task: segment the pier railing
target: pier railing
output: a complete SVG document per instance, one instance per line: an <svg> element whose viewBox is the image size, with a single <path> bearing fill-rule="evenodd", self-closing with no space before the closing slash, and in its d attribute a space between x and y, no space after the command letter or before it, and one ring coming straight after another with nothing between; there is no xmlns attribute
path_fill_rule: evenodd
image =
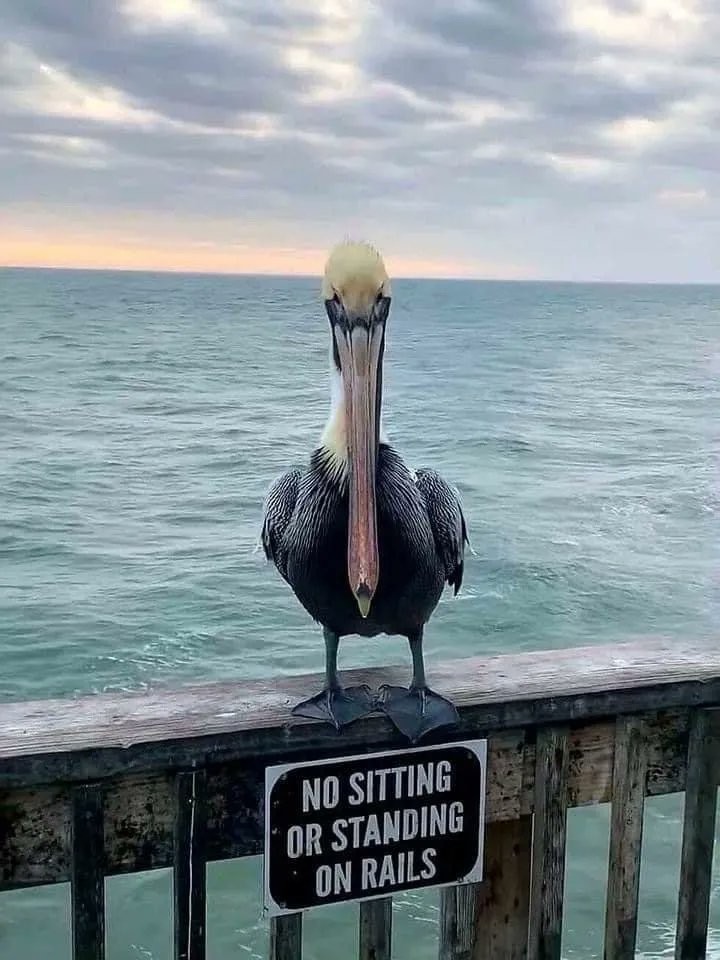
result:
<svg viewBox="0 0 720 960"><path fill-rule="evenodd" d="M442 889L437 955L443 960L499 960L560 958L568 807L610 802L612 806L604 956L618 960L635 955L644 797L685 791L685 804L676 941L677 960L705 957L720 763L720 642L695 645L651 640L638 643L537 652L436 664L430 672L432 685L457 703L462 722L441 741L488 737L484 881ZM261 682L210 684L138 694L0 705L0 890L71 881L73 960L101 960L105 954L104 880L107 876L173 866L176 959L204 960L207 862L260 854L263 844L265 766L408 746L381 717L355 723L339 737L328 725L289 721L289 706L318 688L318 676ZM392 942L392 902L389 896L359 906L359 957L363 960L410 956L413 950ZM302 913L271 920L271 960L301 960ZM346 673L347 682L406 683L406 667Z"/></svg>

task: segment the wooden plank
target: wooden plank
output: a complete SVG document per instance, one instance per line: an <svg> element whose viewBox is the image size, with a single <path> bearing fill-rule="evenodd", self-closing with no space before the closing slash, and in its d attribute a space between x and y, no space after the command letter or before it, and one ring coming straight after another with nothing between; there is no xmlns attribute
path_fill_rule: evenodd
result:
<svg viewBox="0 0 720 960"><path fill-rule="evenodd" d="M647 753L644 729L641 718L632 717L618 719L613 772L613 788L604 954L605 960L634 960L636 940L642 839L647 766Z"/></svg>
<svg viewBox="0 0 720 960"><path fill-rule="evenodd" d="M720 742L712 726L710 714L704 710L697 710L691 718L688 748L688 760L681 862L680 883L675 955L677 960L703 960L706 956L713 853L717 807L717 778L719 765Z"/></svg>
<svg viewBox="0 0 720 960"><path fill-rule="evenodd" d="M71 875L72 817L72 792L68 785L54 787L39 787L16 791L0 791L0 891L43 884L69 881Z"/></svg>
<svg viewBox="0 0 720 960"><path fill-rule="evenodd" d="M486 835L485 866L485 880L477 886L476 929L474 949L469 960L523 960L527 957L532 833L532 818L526 815L515 821L499 822L492 825Z"/></svg>
<svg viewBox="0 0 720 960"><path fill-rule="evenodd" d="M405 741L382 716L359 722L344 730L341 744L331 726L317 722L290 719L291 705L321 685L321 677L317 675L241 683L220 683L139 694L108 694L67 700L0 705L0 784L11 785L88 779L128 772L161 772L262 755L275 763L317 750L330 757L357 747L362 750L405 746ZM715 645L649 640L630 644L532 652L435 664L432 671L433 686L457 703L462 719L459 728L447 732L447 739L458 739L480 729L497 731L550 722L569 722L665 708L720 704L720 666ZM346 683L405 683L408 665L343 673Z"/></svg>
<svg viewBox="0 0 720 960"><path fill-rule="evenodd" d="M392 928L392 897L384 897L360 903L359 912L359 960L391 960Z"/></svg>
<svg viewBox="0 0 720 960"><path fill-rule="evenodd" d="M176 960L206 960L206 872L205 849L206 817L206 775L204 770L178 773L176 780L176 804L174 846L174 946Z"/></svg>
<svg viewBox="0 0 720 960"><path fill-rule="evenodd" d="M55 787L42 786L13 791L0 791L0 890L69 880L70 872L71 787L66 784ZM175 777L133 775L107 782L105 805L106 876L172 866L174 849ZM263 807L265 758L252 762L242 761L213 765L207 783L206 860L211 861L261 853L263 838ZM534 812L535 744L525 745L524 731L509 731L490 735L486 815L488 823L511 820ZM615 724L603 721L577 726L571 733L568 778L568 804L572 807L611 800ZM643 716L648 759L647 792L651 796L684 790L687 745L688 711L671 711ZM720 731L720 711L716 711L715 727Z"/></svg>
<svg viewBox="0 0 720 960"><path fill-rule="evenodd" d="M471 960L474 948L478 884L464 884L442 889L440 895L440 922L438 960Z"/></svg>
<svg viewBox="0 0 720 960"><path fill-rule="evenodd" d="M302 960L302 913L295 913L271 919L270 930L269 956L270 960Z"/></svg>
<svg viewBox="0 0 720 960"><path fill-rule="evenodd" d="M564 727L541 728L538 734L536 748L535 783L535 803L533 835L528 954L529 960L560 960L562 925L566 842L567 786L569 752L568 747L568 732Z"/></svg>
<svg viewBox="0 0 720 960"><path fill-rule="evenodd" d="M105 926L103 790L99 784L78 785L73 789L72 802L72 860L71 883L72 934L73 960L103 960L105 953Z"/></svg>

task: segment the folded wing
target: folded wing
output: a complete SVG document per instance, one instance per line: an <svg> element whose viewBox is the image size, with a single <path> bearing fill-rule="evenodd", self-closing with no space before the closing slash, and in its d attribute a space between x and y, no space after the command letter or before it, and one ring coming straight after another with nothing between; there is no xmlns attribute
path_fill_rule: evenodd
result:
<svg viewBox="0 0 720 960"><path fill-rule="evenodd" d="M261 540L266 558L274 563L281 575L286 579L287 571L287 552L284 545L284 535L293 515L295 508L301 476L300 470L291 470L279 477L270 487L264 505Z"/></svg>
<svg viewBox="0 0 720 960"><path fill-rule="evenodd" d="M462 583L464 567L464 554L465 544L469 543L465 519L462 510L460 499L456 491L433 469L421 469L416 471L416 485L425 502L437 549L443 563L448 584L454 587L454 594L458 593Z"/></svg>

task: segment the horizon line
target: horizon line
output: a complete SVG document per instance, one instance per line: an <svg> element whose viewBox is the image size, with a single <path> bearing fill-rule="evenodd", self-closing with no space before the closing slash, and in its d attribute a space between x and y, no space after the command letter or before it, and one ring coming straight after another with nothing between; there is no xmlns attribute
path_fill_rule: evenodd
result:
<svg viewBox="0 0 720 960"><path fill-rule="evenodd" d="M65 265L0 263L0 270L104 273L194 276L318 280L321 273L286 273L270 270L260 271L198 270L128 267L86 266L69 266ZM459 275L455 276L426 274L420 275L395 274L392 279L400 281L414 280L423 281L470 283L545 284L627 286L652 286L713 287L720 286L720 280L676 280L584 279L557 278L547 277L496 277Z"/></svg>

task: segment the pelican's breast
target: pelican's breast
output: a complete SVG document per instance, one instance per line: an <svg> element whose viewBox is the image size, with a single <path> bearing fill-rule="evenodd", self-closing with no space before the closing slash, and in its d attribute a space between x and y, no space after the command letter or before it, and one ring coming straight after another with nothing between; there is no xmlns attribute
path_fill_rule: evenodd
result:
<svg viewBox="0 0 720 960"><path fill-rule="evenodd" d="M346 478L336 459L321 447L313 455L310 469L302 481L292 522L286 534L288 553L288 578L299 601L315 619L340 633L358 633L370 635L380 632L400 633L424 621L434 607L442 590L442 574L424 502L401 458L391 447L384 444L379 449L376 481L378 522L379 580L369 617L365 620L360 615L347 576L348 526L348 499Z"/></svg>

